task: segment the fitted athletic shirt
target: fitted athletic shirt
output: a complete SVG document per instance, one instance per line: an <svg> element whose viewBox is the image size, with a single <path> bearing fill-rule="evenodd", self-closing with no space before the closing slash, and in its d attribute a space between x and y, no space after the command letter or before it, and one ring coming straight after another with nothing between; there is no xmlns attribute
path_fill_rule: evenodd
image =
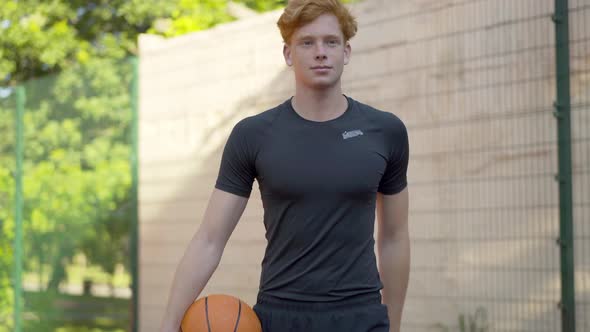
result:
<svg viewBox="0 0 590 332"><path fill-rule="evenodd" d="M290 99L274 108L242 120L233 128L223 152L216 188L240 196L249 198L255 178L258 183L263 205L267 244L262 264L259 294L287 300L320 302L340 300L377 291L383 288L377 268L373 237L375 221L376 193L395 194L405 189L409 153L407 131L401 120L393 114L375 109L346 96L348 103L347 111L333 120L318 122L305 119L294 110Z"/></svg>

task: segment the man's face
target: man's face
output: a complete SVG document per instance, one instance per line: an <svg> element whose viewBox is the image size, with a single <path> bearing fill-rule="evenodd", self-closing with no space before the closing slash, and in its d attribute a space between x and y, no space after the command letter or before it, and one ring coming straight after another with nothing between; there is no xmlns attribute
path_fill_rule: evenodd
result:
<svg viewBox="0 0 590 332"><path fill-rule="evenodd" d="M337 18L331 14L323 14L310 23L301 27L294 32L290 44L284 46L284 55L287 64L293 67L295 75L296 81L314 89L323 89L332 87L339 83L343 70L343 66L348 64L351 50L350 44L344 41L344 37Z"/></svg>

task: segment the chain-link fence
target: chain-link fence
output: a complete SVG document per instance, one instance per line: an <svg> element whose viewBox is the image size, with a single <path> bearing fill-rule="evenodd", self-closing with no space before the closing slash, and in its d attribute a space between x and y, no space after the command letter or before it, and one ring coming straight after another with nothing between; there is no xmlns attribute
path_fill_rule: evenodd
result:
<svg viewBox="0 0 590 332"><path fill-rule="evenodd" d="M136 210L134 119L134 62L97 60L80 67L69 69L56 75L28 81L18 87L2 89L0 101L2 143L0 171L0 218L4 221L0 256L2 260L0 310L7 330L29 331L119 331L132 329L134 308L133 293L136 265L135 258ZM23 120L19 125L14 119L20 114ZM23 129L20 139L16 130L20 125ZM17 208L20 200L23 209Z"/></svg>
<svg viewBox="0 0 590 332"><path fill-rule="evenodd" d="M406 120L412 147L409 173L411 194L410 220L414 253L404 330L479 331L569 331L573 329L571 310L574 303L574 267L576 279L575 287L577 331L590 331L588 320L588 254L589 132L588 102L590 53L589 1L537 0L472 0L404 5L394 18L385 18L399 40L383 47L394 58L400 59L400 69L380 74L385 83L404 91L401 82L414 88L414 93L378 100L376 105L399 114ZM562 124L568 109L563 93L557 94L558 87L563 90L564 81L572 83L571 131ZM563 30L566 13L555 10L564 5L570 17L569 38L559 39L555 29ZM557 61L571 48L571 70ZM575 260L568 232L575 234ZM417 319L420 309L429 314L429 319ZM573 150L570 162L563 151ZM392 88L390 94L401 94Z"/></svg>

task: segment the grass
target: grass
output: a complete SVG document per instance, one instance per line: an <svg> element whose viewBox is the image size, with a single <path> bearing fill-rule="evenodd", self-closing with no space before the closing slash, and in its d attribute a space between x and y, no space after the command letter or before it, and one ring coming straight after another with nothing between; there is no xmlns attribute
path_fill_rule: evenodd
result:
<svg viewBox="0 0 590 332"><path fill-rule="evenodd" d="M109 298L82 295L78 296L51 292L25 292L24 297L26 310L23 314L25 331L52 332L86 331L91 332L118 332L125 331L129 328L131 303L129 299Z"/></svg>

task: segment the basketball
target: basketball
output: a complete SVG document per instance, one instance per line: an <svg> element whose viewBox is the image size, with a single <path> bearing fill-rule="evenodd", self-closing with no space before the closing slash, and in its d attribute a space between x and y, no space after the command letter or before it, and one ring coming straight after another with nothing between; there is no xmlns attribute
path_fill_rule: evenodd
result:
<svg viewBox="0 0 590 332"><path fill-rule="evenodd" d="M186 311L181 324L181 332L262 332L261 324L256 314L249 305L237 298L229 295L217 294L219 295L210 295L199 299L192 304Z"/></svg>

